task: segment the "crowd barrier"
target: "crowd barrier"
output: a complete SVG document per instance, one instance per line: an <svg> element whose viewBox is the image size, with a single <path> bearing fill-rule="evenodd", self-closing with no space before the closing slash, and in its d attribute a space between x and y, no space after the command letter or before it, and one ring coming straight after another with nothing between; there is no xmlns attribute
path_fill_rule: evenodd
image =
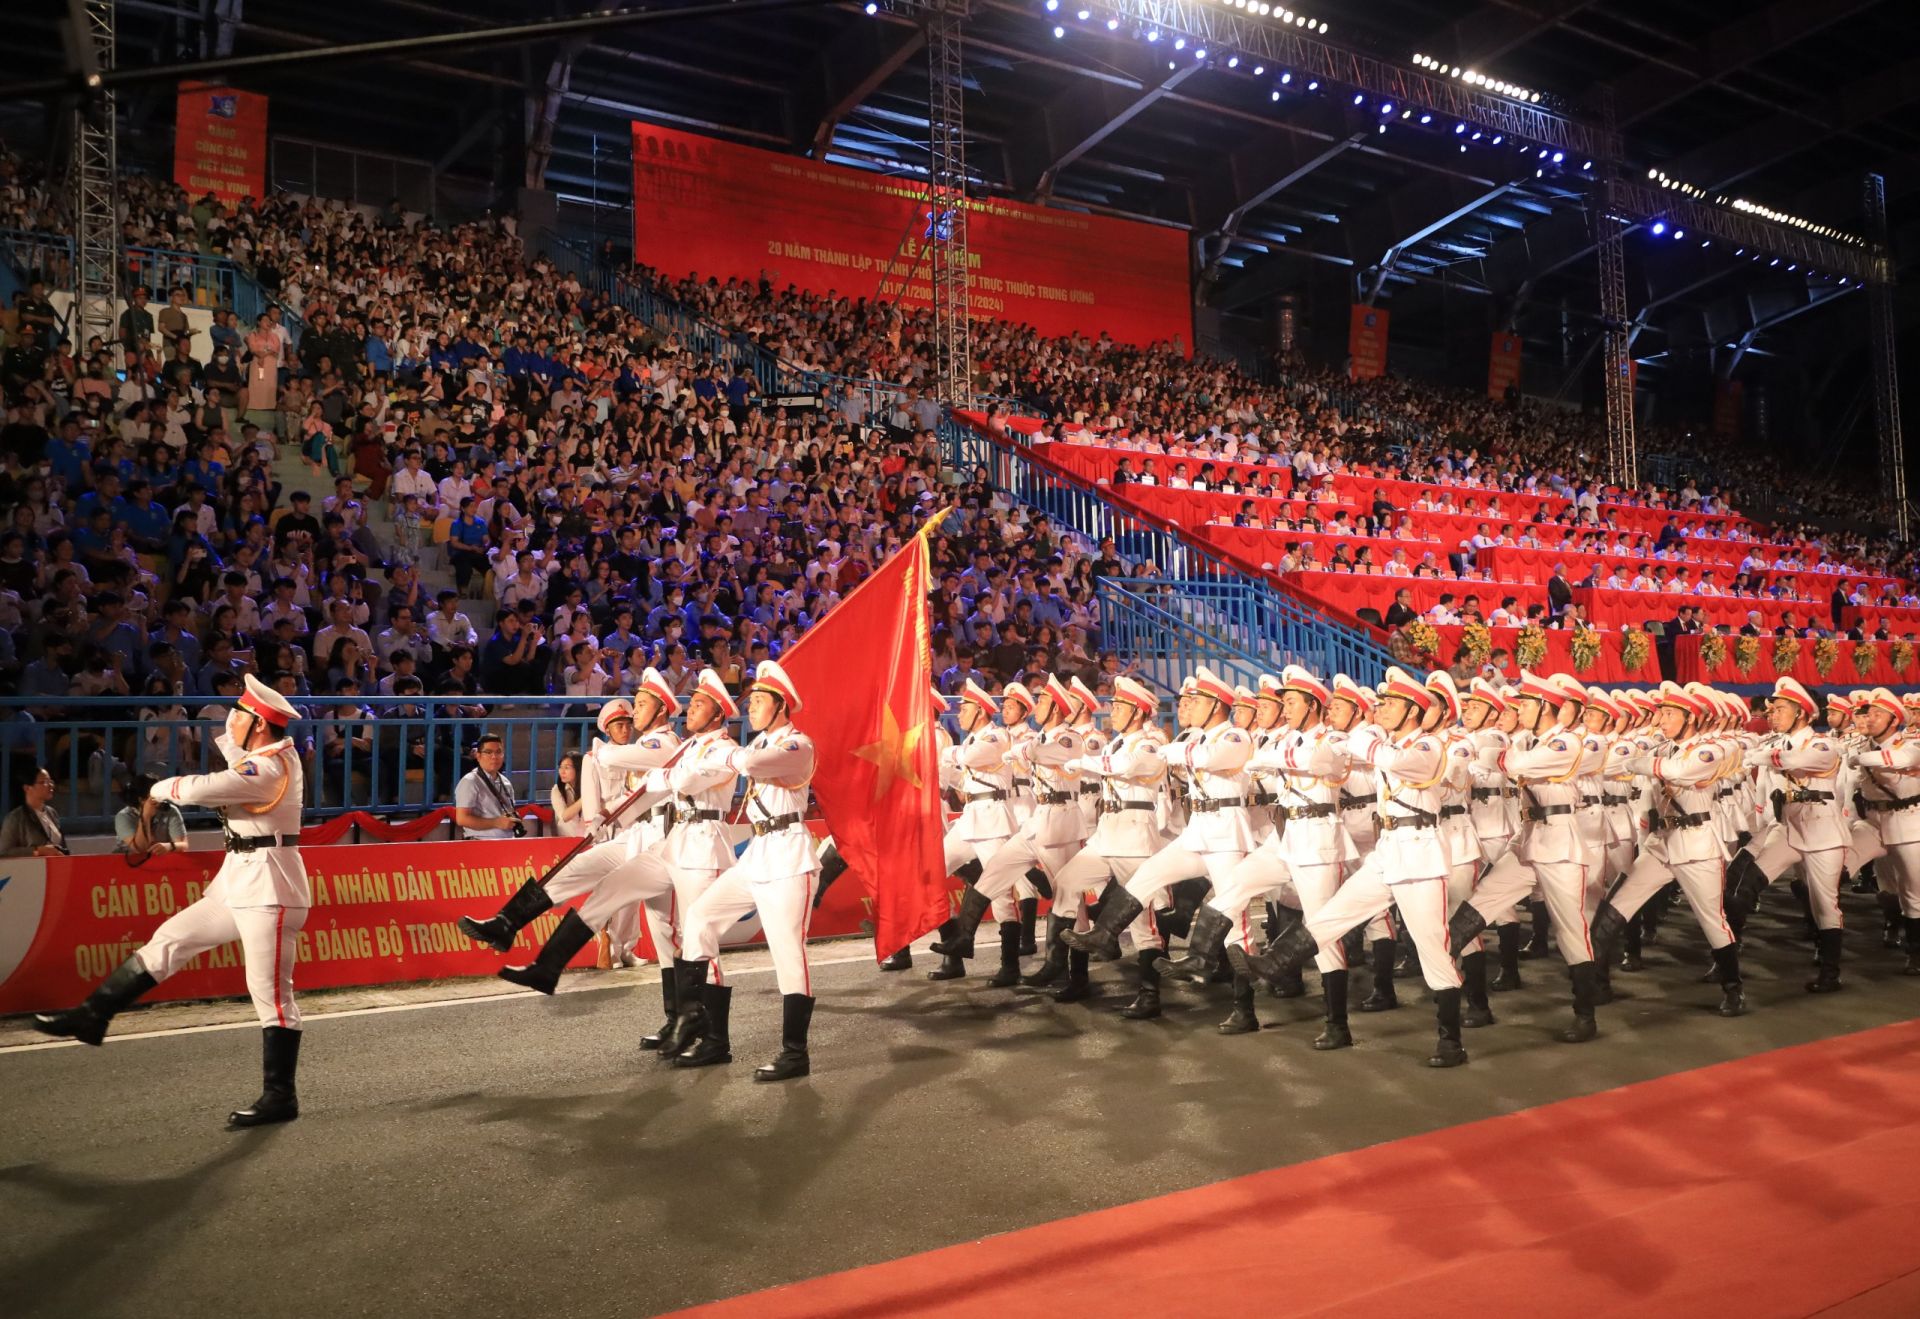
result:
<svg viewBox="0 0 1920 1319"><path fill-rule="evenodd" d="M527 878L538 875L573 844L573 838L529 838L495 841L386 843L376 849L347 845L302 846L314 903L297 945L296 988L311 990L490 975L509 962L526 962L560 919L562 909L551 910L518 935L514 952L502 956L461 936L456 919L469 914L489 915ZM0 859L0 1014L42 1011L73 1004L148 938L168 916L194 902L217 871L224 853L208 851L157 856L137 869L121 855ZM154 1001L238 997L247 993L238 942L209 950L147 996ZM810 923L814 939L855 934L869 915L870 900L862 884L850 875L831 888ZM723 937L723 947L744 947L763 941L756 914L749 913ZM593 966L595 951L590 944L571 965ZM655 956L642 921L641 955Z"/></svg>

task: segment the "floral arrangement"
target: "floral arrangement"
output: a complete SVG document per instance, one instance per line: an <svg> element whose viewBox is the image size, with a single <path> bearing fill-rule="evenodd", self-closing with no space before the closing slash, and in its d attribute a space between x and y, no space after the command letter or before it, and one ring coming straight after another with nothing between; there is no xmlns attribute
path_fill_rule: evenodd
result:
<svg viewBox="0 0 1920 1319"><path fill-rule="evenodd" d="M1734 647L1734 661L1737 671L1744 676L1751 675L1757 668L1760 656L1759 637L1742 636L1737 638Z"/></svg>
<svg viewBox="0 0 1920 1319"><path fill-rule="evenodd" d="M1861 642L1854 645L1852 652L1852 661L1856 674L1863 678L1870 677L1877 665L1879 649L1876 642Z"/></svg>
<svg viewBox="0 0 1920 1319"><path fill-rule="evenodd" d="M1701 662L1709 674L1716 670L1725 662L1727 655L1727 647L1725 638L1715 632L1702 637L1700 649Z"/></svg>
<svg viewBox="0 0 1920 1319"><path fill-rule="evenodd" d="M1915 652L1913 644L1903 640L1891 642L1889 648L1889 663L1896 672L1905 673L1912 667Z"/></svg>
<svg viewBox="0 0 1920 1319"><path fill-rule="evenodd" d="M1813 658L1816 671L1821 678L1825 679L1838 662L1840 651L1839 642L1830 636L1816 639L1813 649Z"/></svg>
<svg viewBox="0 0 1920 1319"><path fill-rule="evenodd" d="M1415 655L1428 659L1437 659L1442 641L1432 625L1422 620L1414 620L1406 625L1403 630L1407 640Z"/></svg>
<svg viewBox="0 0 1920 1319"><path fill-rule="evenodd" d="M1545 660L1548 652L1548 643L1544 629L1536 624L1529 624L1522 628L1517 637L1515 649L1516 660L1521 667L1531 670L1537 669Z"/></svg>
<svg viewBox="0 0 1920 1319"><path fill-rule="evenodd" d="M1600 656L1602 646L1599 635L1590 627L1577 627L1572 633L1570 640L1570 649L1573 665L1577 672L1588 672L1594 667Z"/></svg>
<svg viewBox="0 0 1920 1319"><path fill-rule="evenodd" d="M1623 636L1621 654L1624 667L1629 677L1638 674L1647 663L1652 651L1652 638L1643 628L1628 628Z"/></svg>
<svg viewBox="0 0 1920 1319"><path fill-rule="evenodd" d="M1464 627L1460 646L1456 656L1457 660L1463 659L1476 666L1483 664L1490 655L1492 647L1490 630L1482 623L1469 623Z"/></svg>
<svg viewBox="0 0 1920 1319"><path fill-rule="evenodd" d="M1789 633L1776 638L1772 653L1773 663L1776 675L1791 675L1799 660L1802 649L1800 639Z"/></svg>

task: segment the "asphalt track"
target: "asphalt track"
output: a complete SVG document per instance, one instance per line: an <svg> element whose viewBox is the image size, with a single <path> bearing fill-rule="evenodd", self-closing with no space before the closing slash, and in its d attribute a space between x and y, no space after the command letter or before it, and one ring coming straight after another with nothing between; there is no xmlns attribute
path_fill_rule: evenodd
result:
<svg viewBox="0 0 1920 1319"><path fill-rule="evenodd" d="M811 1079L777 1086L753 1084L750 1070L777 1049L778 999L767 973L739 977L730 1067L676 1073L633 1048L657 1017L658 989L638 974L577 973L576 992L488 998L328 1018L329 997L310 996L298 1123L248 1134L224 1131L223 1114L257 1093L258 1033L247 1027L127 1037L98 1050L67 1046L0 1050L0 1312L12 1317L646 1315L910 1254L1915 1016L1920 986L1879 943L1869 900L1851 897L1847 992L1807 996L1808 945L1793 939L1781 888L1749 928L1750 1016L1728 1023L1710 1012L1717 991L1694 981L1705 954L1697 933L1673 923L1639 975L1615 975L1622 999L1601 1012L1602 1040L1574 1049L1551 1042L1567 1011L1560 964L1528 962L1529 988L1494 999L1500 1025L1468 1034L1470 1067L1430 1073L1431 1010L1415 992L1397 1012L1353 1017L1359 1048L1326 1056L1311 1051L1318 999L1259 1001L1266 1032L1218 1038L1219 998L1175 989L1162 1021L1126 1024L1110 1012L1129 992L1121 965L1095 968L1104 996L1090 1006L876 971L864 960L820 967ZM816 950L820 962L860 951L839 943Z"/></svg>

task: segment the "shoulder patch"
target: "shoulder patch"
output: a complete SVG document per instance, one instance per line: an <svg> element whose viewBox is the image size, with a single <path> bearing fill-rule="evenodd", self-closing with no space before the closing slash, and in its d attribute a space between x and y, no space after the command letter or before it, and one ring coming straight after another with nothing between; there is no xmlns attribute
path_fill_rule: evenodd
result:
<svg viewBox="0 0 1920 1319"><path fill-rule="evenodd" d="M236 772L244 776L254 777L259 775L259 767L254 761L246 760L236 767Z"/></svg>
<svg viewBox="0 0 1920 1319"><path fill-rule="evenodd" d="M1570 749L1568 743L1563 739L1556 739L1549 743L1550 749L1557 751L1564 751Z"/></svg>
<svg viewBox="0 0 1920 1319"><path fill-rule="evenodd" d="M796 751L802 748L802 744L797 740L789 740L782 744L782 749L788 751Z"/></svg>
<svg viewBox="0 0 1920 1319"><path fill-rule="evenodd" d="M1698 753L1703 762L1711 763L1716 758L1711 750L1703 749Z"/></svg>
<svg viewBox="0 0 1920 1319"><path fill-rule="evenodd" d="M666 745L665 741L657 737L652 737L643 741L641 745L647 748L656 750L661 748Z"/></svg>

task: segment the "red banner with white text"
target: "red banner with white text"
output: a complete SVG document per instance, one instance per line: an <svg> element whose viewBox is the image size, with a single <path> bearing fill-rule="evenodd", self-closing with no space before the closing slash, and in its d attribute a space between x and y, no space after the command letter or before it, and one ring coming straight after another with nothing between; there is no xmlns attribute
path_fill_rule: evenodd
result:
<svg viewBox="0 0 1920 1319"><path fill-rule="evenodd" d="M1492 337L1489 371L1488 392L1492 399L1499 400L1504 398L1509 387L1518 388L1521 376L1523 341L1520 335L1512 332L1496 332Z"/></svg>
<svg viewBox="0 0 1920 1319"><path fill-rule="evenodd" d="M295 990L343 987L492 974L507 963L528 961L563 913L552 909L520 933L513 952L502 956L467 940L455 927L460 915L491 915L526 878L537 876L574 843L571 838L530 838L514 840L302 847L314 904L298 940ZM0 859L0 1015L71 1006L152 935L164 919L197 900L224 858L220 851L195 851L156 858L136 869L120 855ZM241 948L235 942L209 951L147 996L154 1000L245 996ZM809 929L814 938L853 934L872 916L872 903L858 883L830 888ZM760 942L759 921L750 913L722 939L729 948ZM572 965L592 967L596 950L589 944ZM653 956L643 920L640 954Z"/></svg>
<svg viewBox="0 0 1920 1319"><path fill-rule="evenodd" d="M688 274L768 280L774 287L930 306L930 263L923 249L951 227L946 217L928 216L923 182L728 143L699 135L637 122L633 126L635 252L638 260L676 279ZM1184 352L1192 344L1188 238L1184 230L989 198L973 198L967 209L971 308L976 317L1031 325L1046 336L1110 334L1118 342L1140 345L1178 339Z"/></svg>
<svg viewBox="0 0 1920 1319"><path fill-rule="evenodd" d="M262 198L266 195L268 97L205 83L185 82L177 90L174 181L194 199L210 193L223 202L236 202L246 197Z"/></svg>
<svg viewBox="0 0 1920 1319"><path fill-rule="evenodd" d="M1375 379L1385 374L1387 367L1389 313L1384 309L1356 304L1351 307L1349 346L1349 375L1352 380Z"/></svg>

